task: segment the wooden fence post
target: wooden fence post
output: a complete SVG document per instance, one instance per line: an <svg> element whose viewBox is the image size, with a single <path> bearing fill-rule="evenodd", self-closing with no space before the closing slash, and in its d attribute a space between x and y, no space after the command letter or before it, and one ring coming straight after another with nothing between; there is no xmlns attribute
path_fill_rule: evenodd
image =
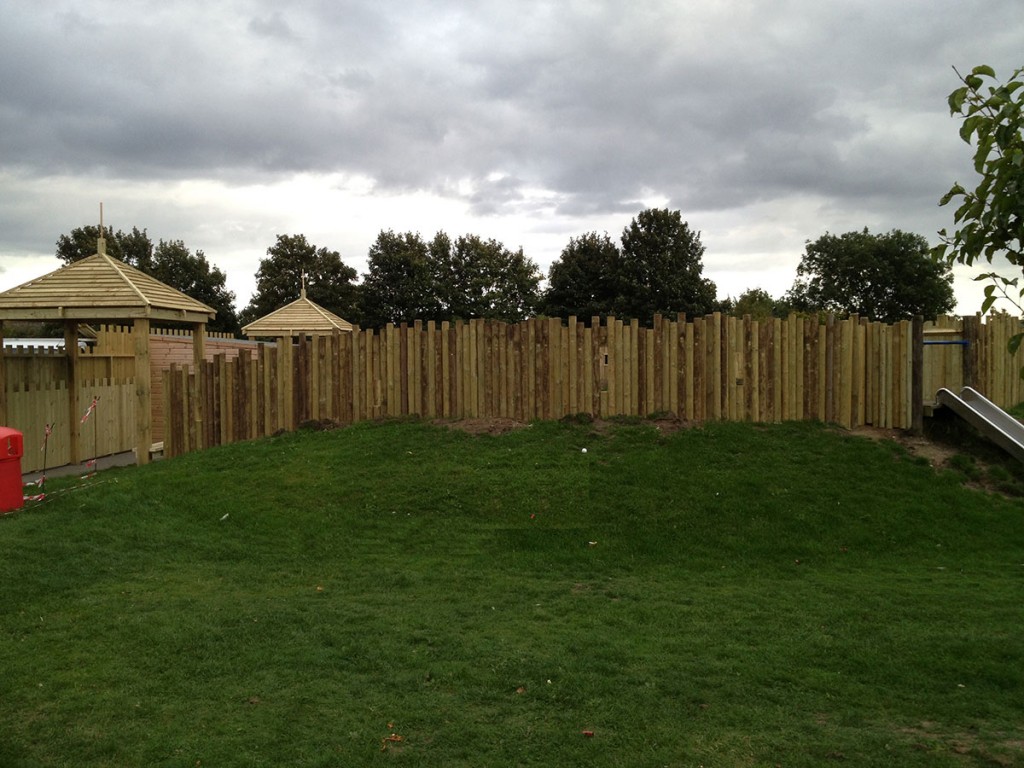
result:
<svg viewBox="0 0 1024 768"><path fill-rule="evenodd" d="M149 340L150 322L148 318L137 318L134 322L135 350L136 432L136 463L141 466L149 462L152 436L151 427L152 409ZM75 346L77 351L77 339Z"/></svg>
<svg viewBox="0 0 1024 768"><path fill-rule="evenodd" d="M976 316L965 316L962 321L962 339L965 343L962 352L962 383L964 387L972 387L976 386L975 378L977 365L980 317Z"/></svg>
<svg viewBox="0 0 1024 768"><path fill-rule="evenodd" d="M920 435L923 431L924 408L923 387L924 365L924 338L923 334L924 322L923 317L919 315L913 319L912 336L912 369L911 392L911 429L913 433Z"/></svg>

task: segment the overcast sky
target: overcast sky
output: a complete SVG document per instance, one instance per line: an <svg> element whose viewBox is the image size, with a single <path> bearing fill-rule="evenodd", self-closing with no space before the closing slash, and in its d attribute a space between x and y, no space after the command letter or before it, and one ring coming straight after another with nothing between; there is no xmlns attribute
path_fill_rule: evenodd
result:
<svg viewBox="0 0 1024 768"><path fill-rule="evenodd" d="M701 0L550 0L313 0L286 3L255 0L46 0L6 0L0 36L0 291L56 269L55 240L75 227L98 223L101 201L106 223L117 229L145 228L153 240L180 239L225 271L241 310L255 288L255 271L278 234L303 234L363 273L368 249L381 229L480 235L523 250L545 272L573 235L606 231L616 240L638 211L652 206L678 209L706 244L704 266L722 298L758 286L779 297L792 283L806 239L863 228L919 232L934 243L938 229L952 226L952 210L936 204L954 180L974 184L970 147L960 141L945 98L958 84L954 73L986 62L1003 78L1024 64L1024 17L1019 0ZM976 311L981 290L959 271L956 286L961 311Z"/></svg>

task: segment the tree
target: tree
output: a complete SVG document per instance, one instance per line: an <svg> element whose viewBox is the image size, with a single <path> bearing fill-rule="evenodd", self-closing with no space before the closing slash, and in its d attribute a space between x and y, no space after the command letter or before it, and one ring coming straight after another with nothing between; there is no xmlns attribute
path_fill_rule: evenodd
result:
<svg viewBox="0 0 1024 768"><path fill-rule="evenodd" d="M441 316L447 318L491 318L511 322L519 321L533 314L539 299L539 287L541 276L535 263L525 257L521 248L513 253L495 239L484 240L476 235L461 236L453 244L445 233L439 232L430 245L429 250L434 265L434 280Z"/></svg>
<svg viewBox="0 0 1024 768"><path fill-rule="evenodd" d="M939 205L946 205L955 199L962 200L954 215L955 231L949 235L945 229L939 231L942 242L933 251L934 256L950 265L958 262L969 266L982 259L991 264L996 255L1003 255L1015 268L1024 268L1024 97L1024 68L1017 69L1005 83L999 83L992 67L983 65L974 68L968 76L957 75L963 84L949 95L948 102L951 114L961 117L960 137L969 145L975 142L974 169L982 177L973 192L956 182L941 199ZM1020 311L1024 311L1024 288L1018 288L1018 278L1007 278L991 272L979 275L976 279L992 281L986 288L982 311L987 312L1000 295L1011 301ZM1021 336L1017 335L1011 341L1012 351L1020 344ZM986 87L986 78L995 82Z"/></svg>
<svg viewBox="0 0 1024 768"><path fill-rule="evenodd" d="M409 232L399 235L390 230L382 230L368 252L369 271L364 275L361 290L362 323L367 327L379 327L389 322L397 323L436 318L439 313L439 303L433 278L434 272L428 247L419 234Z"/></svg>
<svg viewBox="0 0 1024 768"><path fill-rule="evenodd" d="M728 313L734 316L743 317L747 315L756 320L764 320L776 317L785 317L791 309L785 299L775 299L766 290L759 288L753 288L745 291L734 301L728 309Z"/></svg>
<svg viewBox="0 0 1024 768"><path fill-rule="evenodd" d="M703 315L713 310L716 298L716 284L702 276L702 259L705 249L700 240L700 233L691 230L687 222L682 221L680 212L666 209L648 209L640 212L623 232L620 267L618 278L619 294L616 304L616 314L649 322L655 313L672 314L683 312L695 316Z"/></svg>
<svg viewBox="0 0 1024 768"><path fill-rule="evenodd" d="M226 275L215 266L211 266L201 250L193 255L181 240L161 241L155 248L146 231L133 227L129 234L119 230L113 233L105 228L106 254L126 263L216 310L217 316L207 326L212 330L237 333L239 329L238 318L234 305L236 295L226 289ZM56 256L67 265L97 253L98 226L86 225L58 238Z"/></svg>
<svg viewBox="0 0 1024 768"><path fill-rule="evenodd" d="M873 235L866 228L860 232L849 232L839 236L827 233L814 242L807 241L805 253L797 270L797 278L786 297L796 310L856 314L889 323L919 315L933 317L951 311L955 304L950 267L931 259L928 243L922 236L894 229L887 234Z"/></svg>
<svg viewBox="0 0 1024 768"><path fill-rule="evenodd" d="M181 240L167 242L160 240L154 251L149 273L155 278L216 310L216 318L208 323L209 330L238 334L240 328L234 304L236 294L226 289L226 274L215 266L211 266L202 251L198 251L193 255Z"/></svg>
<svg viewBox="0 0 1024 768"><path fill-rule="evenodd" d="M572 237L559 258L549 268L548 285L541 303L541 312L554 317L567 317L573 315L583 318L615 314L618 291L618 279L621 268L621 255L618 248L607 235L590 232L577 237Z"/></svg>
<svg viewBox="0 0 1024 768"><path fill-rule="evenodd" d="M329 311L347 319L358 316L358 288L353 282L357 276L356 270L344 264L338 252L310 244L304 235L278 235L276 243L267 249L268 258L262 259L256 275L257 289L249 304L241 313L240 322L245 325L298 299L304 279L308 298Z"/></svg>
<svg viewBox="0 0 1024 768"><path fill-rule="evenodd" d="M146 230L140 230L134 226L129 234L119 230L115 232L105 226L106 253L112 257L122 261L148 274L151 268L154 248ZM72 230L69 235L60 235L57 242L56 256L66 265L93 255L98 252L97 243L100 228L94 224Z"/></svg>

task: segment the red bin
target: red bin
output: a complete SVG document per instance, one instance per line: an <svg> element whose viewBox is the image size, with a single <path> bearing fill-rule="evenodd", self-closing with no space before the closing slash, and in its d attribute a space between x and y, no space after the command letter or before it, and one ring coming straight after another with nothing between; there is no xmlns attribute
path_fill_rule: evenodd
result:
<svg viewBox="0 0 1024 768"><path fill-rule="evenodd" d="M24 502L21 468L21 459L23 455L23 434L17 430L5 427L0 427L0 513L12 511L21 508Z"/></svg>

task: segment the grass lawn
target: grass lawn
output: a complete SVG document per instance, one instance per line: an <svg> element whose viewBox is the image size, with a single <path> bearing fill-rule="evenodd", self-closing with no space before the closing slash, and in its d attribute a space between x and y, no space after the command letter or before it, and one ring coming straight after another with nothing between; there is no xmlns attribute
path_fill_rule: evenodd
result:
<svg viewBox="0 0 1024 768"><path fill-rule="evenodd" d="M568 766L1007 766L1024 764L1024 503L965 488L953 472L937 472L892 443L870 441L814 424L755 426L720 423L664 435L648 424L539 424L501 436L480 436L404 421L286 435L78 480L50 482L48 501L0 519L0 766Z"/></svg>

